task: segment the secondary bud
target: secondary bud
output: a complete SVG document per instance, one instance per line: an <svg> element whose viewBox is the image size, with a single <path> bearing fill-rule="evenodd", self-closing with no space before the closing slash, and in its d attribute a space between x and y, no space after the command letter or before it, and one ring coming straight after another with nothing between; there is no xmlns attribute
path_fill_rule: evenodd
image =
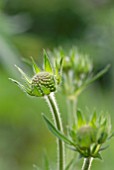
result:
<svg viewBox="0 0 114 170"><path fill-rule="evenodd" d="M82 126L82 127L78 129L77 134L77 144L78 144L80 148L89 148L91 144L95 142L96 140L96 132L94 128L88 125L84 125L86 126Z"/></svg>

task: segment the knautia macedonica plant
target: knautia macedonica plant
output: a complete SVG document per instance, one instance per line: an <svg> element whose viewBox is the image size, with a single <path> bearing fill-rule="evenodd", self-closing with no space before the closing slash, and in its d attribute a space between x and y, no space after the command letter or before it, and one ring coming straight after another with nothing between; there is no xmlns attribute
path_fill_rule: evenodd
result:
<svg viewBox="0 0 114 170"><path fill-rule="evenodd" d="M10 78L10 80L14 82L16 84L25 92L29 95L31 96L40 97L44 97L48 103L51 110L55 125L58 130L63 131L62 122L60 116L59 110L54 96L54 92L56 92L59 85L60 85L61 81L62 67L63 61L62 57L53 67L52 65L45 50L44 51L43 56L44 60L43 65L43 69L40 69L32 58L32 63L34 74L32 78L30 78L24 73L22 69L16 66L16 67L19 71L21 74L24 81L24 85L19 82L15 80ZM64 149L64 145L62 141L61 140L57 140L57 144L58 158L58 165L57 169L59 170L63 170L64 168L65 160Z"/></svg>
<svg viewBox="0 0 114 170"><path fill-rule="evenodd" d="M10 80L20 87L26 93L31 96L37 97L41 97L45 98L51 110L54 122L53 124L43 113L42 115L49 129L57 138L57 145L58 163L56 169L59 170L75 170L71 167L72 162L65 164L65 154L64 143L66 143L69 148L75 152L79 152L80 158L84 157L84 162L81 170L90 170L91 164L93 159L97 158L101 159L101 151L107 148L102 146L109 140L111 135L111 125L109 117L103 116L97 116L95 112L90 120L86 121L82 114L79 110L77 112L77 101L78 97L85 88L104 74L109 69L109 65L102 70L96 74L93 73L93 65L90 59L87 55L83 55L78 52L76 48L72 48L67 54L63 49L55 50L47 53L44 49L43 58L43 67L39 68L35 62L32 57L32 63L34 74L31 78L26 75L22 69L17 66L16 67L22 75L23 83L21 83L15 80L10 78ZM65 95L67 102L67 106L71 108L68 109L70 122L68 126L68 131L67 135L64 135L62 123L59 110L54 95L54 93L58 91L58 87L60 87L62 94ZM50 165L46 163L47 164L43 166L43 170L50 170ZM47 54L51 55L51 63ZM72 115L72 119L70 118Z"/></svg>
<svg viewBox="0 0 114 170"><path fill-rule="evenodd" d="M112 137L111 130L111 124L110 117L103 114L99 116L98 117L95 111L92 116L88 122L82 115L81 111L78 110L77 113L77 121L75 124L68 128L68 134L66 135L63 134L59 131L54 126L48 119L45 115L43 115L47 125L50 131L57 137L63 141L67 144L69 149L73 150L74 152L78 152L80 158L84 158L84 163L82 169L83 170L89 170L91 166L92 160L96 158L102 159L101 152L107 148L106 143Z"/></svg>

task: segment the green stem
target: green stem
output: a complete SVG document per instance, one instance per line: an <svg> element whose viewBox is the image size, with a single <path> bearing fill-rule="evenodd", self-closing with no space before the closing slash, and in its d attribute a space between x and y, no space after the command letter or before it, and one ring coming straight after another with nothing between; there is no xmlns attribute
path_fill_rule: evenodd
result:
<svg viewBox="0 0 114 170"><path fill-rule="evenodd" d="M59 131L63 132L62 122L61 119L60 114L55 98L53 94L51 93L50 95L46 96L46 99L48 103L51 110L54 121L54 123L56 127ZM65 164L65 157L64 144L61 140L57 139L57 144L58 150L57 148L58 154L57 152L58 156L58 168L56 169L60 170L64 170Z"/></svg>
<svg viewBox="0 0 114 170"><path fill-rule="evenodd" d="M90 158L85 158L84 161L82 168L82 170L90 170L93 159L92 157L88 157Z"/></svg>
<svg viewBox="0 0 114 170"><path fill-rule="evenodd" d="M67 97L66 101L67 105L68 113L67 112L68 121L68 125L72 127L73 122L75 125L77 121L76 111L77 113L77 97L69 98ZM70 150L67 150L66 153L66 158L68 159L65 159L69 162L65 170L72 169L74 169L76 165L75 166L76 162L76 153L74 153ZM69 160L70 158L70 162Z"/></svg>
<svg viewBox="0 0 114 170"><path fill-rule="evenodd" d="M72 112L73 116L74 124L76 124L77 120L75 119L77 119L76 115L77 109L77 98L75 98L72 102L73 114Z"/></svg>
<svg viewBox="0 0 114 170"><path fill-rule="evenodd" d="M66 99L67 109L67 123L70 127L72 124L72 116L70 115L72 115L71 102L72 101L67 98Z"/></svg>

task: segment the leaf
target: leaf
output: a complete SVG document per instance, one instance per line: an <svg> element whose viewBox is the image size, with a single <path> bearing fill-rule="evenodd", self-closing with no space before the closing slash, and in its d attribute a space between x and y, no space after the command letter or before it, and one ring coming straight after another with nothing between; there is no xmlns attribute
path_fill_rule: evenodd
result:
<svg viewBox="0 0 114 170"><path fill-rule="evenodd" d="M75 91L75 96L79 96L82 91L89 85L99 78L103 75L109 70L110 66L110 64L108 65L102 70L97 74L90 79L85 82L79 89Z"/></svg>
<svg viewBox="0 0 114 170"><path fill-rule="evenodd" d="M34 86L32 90L31 91L30 95L34 96L41 97L44 95L38 88Z"/></svg>
<svg viewBox="0 0 114 170"><path fill-rule="evenodd" d="M37 165L33 164L33 166L34 170L41 170Z"/></svg>
<svg viewBox="0 0 114 170"><path fill-rule="evenodd" d="M95 127L96 127L96 119L97 121L96 111L94 111L94 112L91 119L90 124Z"/></svg>
<svg viewBox="0 0 114 170"><path fill-rule="evenodd" d="M43 53L44 61L44 70L48 72L53 73L53 70L50 62L47 54L45 50L44 51L44 55Z"/></svg>
<svg viewBox="0 0 114 170"><path fill-rule="evenodd" d="M63 141L67 144L72 145L74 145L72 141L71 141L58 130L54 127L54 126L44 114L42 114L43 117L47 125L49 130L58 138Z"/></svg>
<svg viewBox="0 0 114 170"><path fill-rule="evenodd" d="M8 79L10 80L14 83L19 87L22 89L20 90L24 90L22 91L26 92L26 89L24 85L23 85L19 82L11 78Z"/></svg>
<svg viewBox="0 0 114 170"><path fill-rule="evenodd" d="M21 68L19 68L16 64L15 66L21 74L24 79L27 83L31 83L31 81Z"/></svg>
<svg viewBox="0 0 114 170"><path fill-rule="evenodd" d="M71 160L66 167L65 170L69 170L69 169L74 161L74 158L72 159Z"/></svg>
<svg viewBox="0 0 114 170"><path fill-rule="evenodd" d="M95 158L97 158L101 160L103 160L101 154L99 153L98 152L95 156Z"/></svg>
<svg viewBox="0 0 114 170"><path fill-rule="evenodd" d="M108 147L109 149L109 145L106 146L101 148L100 147L99 151L103 151L107 149Z"/></svg>
<svg viewBox="0 0 114 170"><path fill-rule="evenodd" d="M77 110L77 123L78 127L79 127L85 124L85 122L83 118L82 114L80 110Z"/></svg>
<svg viewBox="0 0 114 170"><path fill-rule="evenodd" d="M110 68L110 64L107 65L107 66L98 73L91 79L87 81L86 86L93 82L105 74L109 69Z"/></svg>
<svg viewBox="0 0 114 170"><path fill-rule="evenodd" d="M32 57L31 58L32 62L33 70L35 74L39 73L41 71L39 67L37 65Z"/></svg>
<svg viewBox="0 0 114 170"><path fill-rule="evenodd" d="M60 74L62 74L62 70L64 58L62 57L60 60L60 66L59 70Z"/></svg>
<svg viewBox="0 0 114 170"><path fill-rule="evenodd" d="M108 140L112 138L113 136L114 138L114 131L108 138Z"/></svg>
<svg viewBox="0 0 114 170"><path fill-rule="evenodd" d="M44 152L43 159L43 164L44 170L50 170L50 167L48 157L46 153L47 152Z"/></svg>

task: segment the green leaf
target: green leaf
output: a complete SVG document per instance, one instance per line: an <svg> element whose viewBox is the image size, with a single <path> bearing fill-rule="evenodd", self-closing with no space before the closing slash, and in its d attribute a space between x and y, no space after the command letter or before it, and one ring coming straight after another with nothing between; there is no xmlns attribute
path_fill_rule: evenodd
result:
<svg viewBox="0 0 114 170"><path fill-rule="evenodd" d="M45 95L49 95L50 93L50 92L49 88L45 87L46 86L41 86L41 88L42 90Z"/></svg>
<svg viewBox="0 0 114 170"><path fill-rule="evenodd" d="M110 66L110 64L108 65L102 70L97 74L90 79L85 82L79 89L75 91L74 95L77 96L79 96L82 91L89 85L102 76L109 70Z"/></svg>
<svg viewBox="0 0 114 170"><path fill-rule="evenodd" d="M96 112L95 110L90 121L90 124L95 127L96 127L97 115L96 117Z"/></svg>
<svg viewBox="0 0 114 170"><path fill-rule="evenodd" d="M36 74L40 72L41 72L40 68L39 68L32 57L31 57L33 69L34 73Z"/></svg>
<svg viewBox="0 0 114 170"><path fill-rule="evenodd" d="M91 79L87 81L86 86L91 83L93 82L102 76L109 70L110 66L110 65L109 63L106 67L97 74Z"/></svg>
<svg viewBox="0 0 114 170"><path fill-rule="evenodd" d="M45 50L44 51L44 55L43 53L44 59L44 70L48 72L53 73L53 70L50 62L47 54Z"/></svg>
<svg viewBox="0 0 114 170"><path fill-rule="evenodd" d="M85 124L85 121L80 110L77 110L77 122L78 128Z"/></svg>
<svg viewBox="0 0 114 170"><path fill-rule="evenodd" d="M43 166L44 168L42 169L46 170L50 170L50 166L47 154L48 153L44 152L43 157Z"/></svg>
<svg viewBox="0 0 114 170"><path fill-rule="evenodd" d="M73 142L71 141L58 130L54 127L54 126L44 114L42 114L43 117L47 125L49 130L58 138L66 143L66 144L73 145Z"/></svg>
<svg viewBox="0 0 114 170"><path fill-rule="evenodd" d="M97 158L101 160L103 160L101 154L99 153L98 152L95 156L95 158Z"/></svg>
<svg viewBox="0 0 114 170"><path fill-rule="evenodd" d="M62 57L60 60L60 62L59 73L62 74L62 71L64 58Z"/></svg>
<svg viewBox="0 0 114 170"><path fill-rule="evenodd" d="M66 167L65 170L69 170L69 169L72 165L73 161L74 163L74 158L72 159L71 160Z"/></svg>
<svg viewBox="0 0 114 170"><path fill-rule="evenodd" d="M114 131L108 138L108 140L112 138L113 136L114 138Z"/></svg>
<svg viewBox="0 0 114 170"><path fill-rule="evenodd" d="M44 95L38 88L34 86L30 93L31 96L42 97Z"/></svg>
<svg viewBox="0 0 114 170"><path fill-rule="evenodd" d="M19 82L11 78L8 79L10 80L14 83L23 91L30 95L33 95L31 93L31 89L30 89L27 87L23 85Z"/></svg>
<svg viewBox="0 0 114 170"><path fill-rule="evenodd" d="M26 92L26 89L24 85L23 85L19 82L11 78L8 79L10 80L14 83L20 88L22 89L20 90L24 90L22 91Z"/></svg>
<svg viewBox="0 0 114 170"><path fill-rule="evenodd" d="M21 74L24 79L27 83L31 83L31 81L21 68L19 68L16 64L15 66Z"/></svg>
<svg viewBox="0 0 114 170"><path fill-rule="evenodd" d="M65 169L66 170L68 170L72 168L73 169L75 169L77 161L78 158L79 160L79 156L77 159L77 153L75 153L73 157L68 164ZM80 153L80 157L82 158L83 157Z"/></svg>
<svg viewBox="0 0 114 170"><path fill-rule="evenodd" d="M103 147L99 149L99 151L103 151L107 149L108 147L109 149L109 145L104 147Z"/></svg>
<svg viewBox="0 0 114 170"><path fill-rule="evenodd" d="M41 170L37 165L33 164L33 166L34 170Z"/></svg>

